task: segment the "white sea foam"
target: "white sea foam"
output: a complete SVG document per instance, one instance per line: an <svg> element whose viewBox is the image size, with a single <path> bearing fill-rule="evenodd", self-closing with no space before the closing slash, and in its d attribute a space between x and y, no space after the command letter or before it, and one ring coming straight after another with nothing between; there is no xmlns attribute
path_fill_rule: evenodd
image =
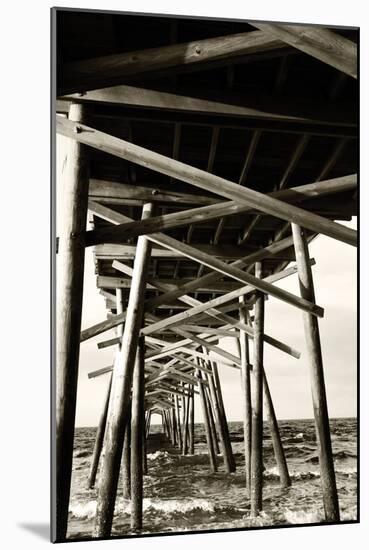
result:
<svg viewBox="0 0 369 550"><path fill-rule="evenodd" d="M318 511L314 510L309 511L303 510L295 510L287 509L284 513L286 521L291 524L312 523L316 523L324 521L323 516Z"/></svg>
<svg viewBox="0 0 369 550"><path fill-rule="evenodd" d="M173 499L143 498L143 512L149 512L156 511L168 514L181 513L186 513L197 510L201 510L207 512L215 512L214 504L205 499L190 498L186 499ZM74 517L79 518L91 519L96 515L97 503L96 499L83 503L72 503L70 507L70 511ZM122 498L118 498L116 503L115 512L116 515L123 514L129 514L131 511L131 502Z"/></svg>

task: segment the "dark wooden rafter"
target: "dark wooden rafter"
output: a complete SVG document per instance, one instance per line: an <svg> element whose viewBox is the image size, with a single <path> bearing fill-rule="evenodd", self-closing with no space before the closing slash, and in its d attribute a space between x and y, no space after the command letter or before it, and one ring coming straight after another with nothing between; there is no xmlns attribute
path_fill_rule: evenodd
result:
<svg viewBox="0 0 369 550"><path fill-rule="evenodd" d="M135 75L146 75L173 68L179 70L185 66L202 65L216 62L228 65L232 57L236 59L252 54L267 52L273 50L281 50L286 47L284 42L272 38L269 33L255 31L173 45L133 52L124 53L67 63L62 68L62 84L58 91L59 95L67 93L82 92L95 89L102 85L115 85Z"/></svg>
<svg viewBox="0 0 369 550"><path fill-rule="evenodd" d="M252 25L278 39L308 54L356 79L357 77L357 47L355 43L328 29L319 27L299 25L293 25L252 22Z"/></svg>

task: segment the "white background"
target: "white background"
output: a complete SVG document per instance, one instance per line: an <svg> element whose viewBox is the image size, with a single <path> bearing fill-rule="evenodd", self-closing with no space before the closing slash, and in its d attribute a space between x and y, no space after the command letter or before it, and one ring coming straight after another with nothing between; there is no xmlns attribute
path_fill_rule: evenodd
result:
<svg viewBox="0 0 369 550"><path fill-rule="evenodd" d="M49 497L49 226L50 175L49 162L50 144L49 116L50 86L49 8L54 4L46 0L34 2L3 3L0 14L1 66L1 122L0 126L1 146L1 233L1 337L1 429L0 502L1 546L6 549L17 548L35 549L48 544ZM94 0L69 1L58 6L123 10L250 19L263 19L361 26L361 207L362 211L361 280L361 335L362 343L361 366L361 494L361 524L357 525L238 532L87 543L77 543L82 546L93 544L93 549L114 548L123 545L138 549L160 549L213 546L295 548L322 548L330 544L337 550L351 547L359 549L367 547L369 538L369 454L368 443L369 391L368 340L368 234L368 114L369 20L364 1L351 0L345 3L325 0L304 2L293 0L242 2L228 0L218 5L211 1L193 2L127 0L123 2Z"/></svg>

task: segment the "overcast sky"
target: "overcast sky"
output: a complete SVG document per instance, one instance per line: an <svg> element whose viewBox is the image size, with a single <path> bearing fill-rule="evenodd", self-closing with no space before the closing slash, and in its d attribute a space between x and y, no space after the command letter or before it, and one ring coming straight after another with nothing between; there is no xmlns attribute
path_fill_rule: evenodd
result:
<svg viewBox="0 0 369 550"><path fill-rule="evenodd" d="M317 260L313 269L316 297L316 302L325 309L324 318L319 320L329 411L331 417L356 416L356 371L357 367L356 352L356 248L320 235L310 245L310 256ZM311 418L313 414L303 326L302 311L271 297L265 304L265 332L301 351L302 357L297 360L265 344L264 364L278 419ZM109 375L88 380L87 372L113 364L114 349L97 350L97 342L115 336L113 330L81 343L76 426L92 426L98 423ZM88 247L86 251L82 327L86 328L106 318L105 299L97 292L92 250ZM226 411L228 420L240 420L242 416L242 399L238 370L220 365L219 369ZM298 295L299 291L297 275L293 275L275 285ZM236 354L233 339L222 339L221 346ZM58 137L58 151L57 162L60 169L63 156L62 138ZM200 406L195 400L195 421L201 421ZM356 229L356 218L347 225Z"/></svg>

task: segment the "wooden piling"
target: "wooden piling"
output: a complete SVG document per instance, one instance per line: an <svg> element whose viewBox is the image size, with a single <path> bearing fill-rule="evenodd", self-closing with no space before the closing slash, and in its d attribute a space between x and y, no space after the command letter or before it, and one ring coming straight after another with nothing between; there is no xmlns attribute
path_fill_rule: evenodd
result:
<svg viewBox="0 0 369 550"><path fill-rule="evenodd" d="M179 398L178 395L175 395L175 404L176 416L177 430L178 440L177 444L179 449L182 450L182 434L180 416L179 402Z"/></svg>
<svg viewBox="0 0 369 550"><path fill-rule="evenodd" d="M306 313L303 317L311 384L311 389L316 430L323 499L326 520L335 522L340 520L339 505L336 484L330 432L328 411L324 375L319 329L319 325L316 318ZM315 303L315 295L312 272L309 260L308 244L304 229L295 224L291 224L297 263L301 297Z"/></svg>
<svg viewBox="0 0 369 550"><path fill-rule="evenodd" d="M255 394L254 406L252 412L251 462L251 514L254 518L261 512L262 508L263 464L263 396L263 346L264 324L264 295L256 290L254 331L254 372ZM262 278L262 269L261 262L255 263L255 277Z"/></svg>
<svg viewBox="0 0 369 550"><path fill-rule="evenodd" d="M108 411L110 397L111 391L112 379L112 375L110 375L110 379L108 385L102 412L97 430L94 447L93 453L87 485L90 490L95 486L96 476L97 471L104 439L105 430Z"/></svg>
<svg viewBox="0 0 369 550"><path fill-rule="evenodd" d="M194 454L194 440L195 442L194 425L194 387L192 384L191 389L191 395L189 409L190 407L189 414L189 418L190 422L189 427L189 454L192 455Z"/></svg>
<svg viewBox="0 0 369 550"><path fill-rule="evenodd" d="M56 372L55 376L56 396L56 492L56 527L55 540L59 542L65 540L67 532L68 515L72 469L79 355L84 269L86 218L87 214L89 172L87 147L69 138L63 177L63 190L61 206L61 216L62 222L59 235L57 262L56 349ZM73 103L70 108L69 119L75 122L75 129L84 117L84 106Z"/></svg>
<svg viewBox="0 0 369 550"><path fill-rule="evenodd" d="M218 440L218 436L215 423L213 411L213 405L212 400L207 388L205 387L204 386L204 391L208 413L210 428L213 442L214 450L215 454L218 455L220 454L220 450ZM206 379L206 374L205 376L205 381Z"/></svg>
<svg viewBox="0 0 369 550"><path fill-rule="evenodd" d="M263 384L265 403L265 408L272 439L274 453L279 473L281 487L285 488L291 486L291 479L289 473L281 438L277 420L269 386L264 368L263 369Z"/></svg>
<svg viewBox="0 0 369 550"><path fill-rule="evenodd" d="M222 428L223 435L228 452L228 459L230 466L230 471L233 472L236 470L236 465L232 449L229 431L225 410L222 392L219 376L217 363L211 360L210 365L213 375L214 384L216 393L219 412L219 416Z"/></svg>
<svg viewBox="0 0 369 550"><path fill-rule="evenodd" d="M245 478L246 490L249 497L251 496L251 432L252 416L251 393L250 366L250 357L248 336L244 331L240 331L239 341L239 345L241 364L241 382L243 401L243 420L244 442L245 468ZM248 325L248 313L246 309L244 296L239 299L242 306L240 309L240 322Z"/></svg>
<svg viewBox="0 0 369 550"><path fill-rule="evenodd" d="M229 473L235 471L235 462L233 456L231 445L223 426L219 407L219 403L214 381L213 375L207 375L207 380L209 384L210 394L213 404L215 420L216 421L223 458L225 470ZM210 361L209 364L210 367Z"/></svg>
<svg viewBox="0 0 369 550"><path fill-rule="evenodd" d="M217 472L217 466L216 457L214 449L212 436L211 431L205 394L204 393L204 387L202 383L201 384L202 376L201 371L197 368L196 373L197 378L200 380L199 387L200 400L202 411L205 432L206 438L209 454L209 459L210 465L212 472Z"/></svg>
<svg viewBox="0 0 369 550"><path fill-rule="evenodd" d="M127 499L131 499L131 404L129 410L129 415L124 435L123 448L121 469L122 467L122 494L123 498Z"/></svg>
<svg viewBox="0 0 369 550"><path fill-rule="evenodd" d="M182 439L182 455L187 455L188 453L188 431L189 409L189 402L188 397L184 396L183 394L182 399L183 414L182 419L183 432ZM183 389L185 389L185 385L183 383Z"/></svg>
<svg viewBox="0 0 369 550"><path fill-rule="evenodd" d="M94 535L98 537L106 537L110 536L113 518L123 443L124 433L127 424L129 396L131 387L139 334L142 324L144 297L148 263L150 256L151 246L145 236L138 238L131 286L127 310L126 319L120 352L114 366L112 388L112 405L109 410L106 432L106 437L104 457L100 479ZM153 208L151 202L143 207L142 219L145 219L151 215Z"/></svg>
<svg viewBox="0 0 369 550"><path fill-rule="evenodd" d="M133 376L132 399L131 441L131 528L132 532L139 532L142 528L143 492L143 445L144 423L144 391L145 393L144 382L145 378L144 371L145 346L143 337L139 338Z"/></svg>

